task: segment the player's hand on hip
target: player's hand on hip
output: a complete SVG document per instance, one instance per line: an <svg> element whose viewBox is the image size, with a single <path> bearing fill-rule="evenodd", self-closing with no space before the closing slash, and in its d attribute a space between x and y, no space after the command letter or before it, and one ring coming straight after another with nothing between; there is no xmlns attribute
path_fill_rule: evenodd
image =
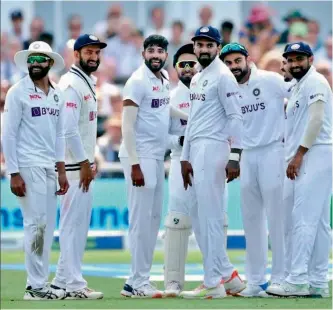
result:
<svg viewBox="0 0 333 310"><path fill-rule="evenodd" d="M26 192L26 190L25 183L23 179L18 172L17 174L15 174L11 175L10 187L13 194L19 197L24 197Z"/></svg>
<svg viewBox="0 0 333 310"><path fill-rule="evenodd" d="M82 188L83 192L88 192L90 184L93 179L93 172L90 166L90 164L88 160L84 161L85 162L80 163L81 168L80 171L80 177L79 188L83 187Z"/></svg>
<svg viewBox="0 0 333 310"><path fill-rule="evenodd" d="M227 183L228 183L239 177L240 173L240 166L238 161L234 160L229 160L228 165L227 163L226 169Z"/></svg>
<svg viewBox="0 0 333 310"><path fill-rule="evenodd" d="M191 162L185 161L181 161L181 169L183 180L185 190L187 190L188 186L192 186L192 184L191 175L193 178L193 169L190 163Z"/></svg>
<svg viewBox="0 0 333 310"><path fill-rule="evenodd" d="M69 188L69 183L67 178L66 173L59 173L58 176L58 181L60 188L55 194L58 195L65 195L67 192Z"/></svg>
<svg viewBox="0 0 333 310"><path fill-rule="evenodd" d="M134 164L136 165L132 165L131 175L132 183L133 186L138 187L145 186L145 182L143 172L142 174L141 168L139 164Z"/></svg>
<svg viewBox="0 0 333 310"><path fill-rule="evenodd" d="M303 155L297 153L295 157L291 160L287 168L286 173L287 177L292 180L295 180L299 173L300 168L303 160Z"/></svg>

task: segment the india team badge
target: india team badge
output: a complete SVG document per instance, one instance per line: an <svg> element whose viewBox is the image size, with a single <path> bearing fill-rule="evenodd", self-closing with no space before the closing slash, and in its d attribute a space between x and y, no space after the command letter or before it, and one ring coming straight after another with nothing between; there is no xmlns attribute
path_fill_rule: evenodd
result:
<svg viewBox="0 0 333 310"><path fill-rule="evenodd" d="M253 95L255 96L259 96L260 94L260 90L257 88L256 87L253 91Z"/></svg>

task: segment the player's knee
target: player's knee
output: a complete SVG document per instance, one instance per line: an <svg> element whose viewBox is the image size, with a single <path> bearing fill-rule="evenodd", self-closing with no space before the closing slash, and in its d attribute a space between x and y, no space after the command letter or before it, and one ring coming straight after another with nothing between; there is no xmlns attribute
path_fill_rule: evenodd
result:
<svg viewBox="0 0 333 310"><path fill-rule="evenodd" d="M165 227L167 228L179 230L186 229L191 229L192 225L191 224L191 220L190 216L178 212L170 211L167 216L165 222Z"/></svg>

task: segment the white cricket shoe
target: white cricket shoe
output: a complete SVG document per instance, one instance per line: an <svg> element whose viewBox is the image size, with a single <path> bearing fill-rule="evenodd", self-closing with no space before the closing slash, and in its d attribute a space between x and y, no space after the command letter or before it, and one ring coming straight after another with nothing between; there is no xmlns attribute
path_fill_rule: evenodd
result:
<svg viewBox="0 0 333 310"><path fill-rule="evenodd" d="M65 290L61 289L58 289L48 283L44 288L32 289L32 287L28 286L25 291L25 293L23 297L24 300L60 300L65 298L66 294Z"/></svg>
<svg viewBox="0 0 333 310"><path fill-rule="evenodd" d="M156 286L155 286L150 283L148 284L146 284L141 287L137 289L133 289L132 295L131 298L162 298L163 296L163 292L157 289Z"/></svg>
<svg viewBox="0 0 333 310"><path fill-rule="evenodd" d="M179 283L180 282L174 281L169 281L171 282L167 283L166 290L165 288L164 295L166 297L175 297L179 296L179 295L181 291L181 287Z"/></svg>
<svg viewBox="0 0 333 310"><path fill-rule="evenodd" d="M273 296L268 295L265 290L268 286L268 283L264 283L266 284L260 285L247 284L246 288L236 296L239 296L248 298L255 297L261 297L266 298L271 297Z"/></svg>
<svg viewBox="0 0 333 310"><path fill-rule="evenodd" d="M133 294L133 287L130 285L125 283L125 284L120 294L125 297L131 297Z"/></svg>
<svg viewBox="0 0 333 310"><path fill-rule="evenodd" d="M259 292L259 297L266 298L277 298L277 296L275 296L267 294L266 289L267 291L268 287L272 287L271 288L275 286L280 286L280 283L277 283L273 282L263 291Z"/></svg>
<svg viewBox="0 0 333 310"><path fill-rule="evenodd" d="M311 286L310 286L309 290L311 297L324 298L328 298L330 297L330 293L329 288L319 288Z"/></svg>
<svg viewBox="0 0 333 310"><path fill-rule="evenodd" d="M87 287L85 287L85 288L71 292L67 292L66 295L66 300L74 300L89 299L91 300L102 299L104 295L103 294L102 292L97 292Z"/></svg>
<svg viewBox="0 0 333 310"><path fill-rule="evenodd" d="M219 284L217 287L213 288L206 288L203 284L191 291L183 291L180 293L180 297L182 297L186 299L219 299L223 298L227 296L226 291L223 285L224 284Z"/></svg>
<svg viewBox="0 0 333 310"><path fill-rule="evenodd" d="M240 277L237 271L238 270L234 270L229 279L225 281L223 280L221 280L221 284L223 284L225 288L227 294L230 295L235 296L245 289L246 285L242 279Z"/></svg>
<svg viewBox="0 0 333 310"><path fill-rule="evenodd" d="M284 297L300 297L309 296L310 294L309 289L309 285L307 284L292 284L286 281L280 285L271 286L267 288L266 292L270 295Z"/></svg>

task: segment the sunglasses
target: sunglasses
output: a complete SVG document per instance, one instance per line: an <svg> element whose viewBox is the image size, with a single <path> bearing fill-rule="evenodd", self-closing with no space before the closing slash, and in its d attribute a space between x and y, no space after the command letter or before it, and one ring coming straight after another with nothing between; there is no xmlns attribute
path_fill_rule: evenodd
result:
<svg viewBox="0 0 333 310"><path fill-rule="evenodd" d="M44 63L51 59L51 58L44 56L29 56L27 59L27 63L29 64L33 64L35 62L40 63L38 64Z"/></svg>
<svg viewBox="0 0 333 310"><path fill-rule="evenodd" d="M197 63L196 61L191 61L183 60L185 61L181 61L177 62L176 66L181 69L183 69L187 67L192 69Z"/></svg>

